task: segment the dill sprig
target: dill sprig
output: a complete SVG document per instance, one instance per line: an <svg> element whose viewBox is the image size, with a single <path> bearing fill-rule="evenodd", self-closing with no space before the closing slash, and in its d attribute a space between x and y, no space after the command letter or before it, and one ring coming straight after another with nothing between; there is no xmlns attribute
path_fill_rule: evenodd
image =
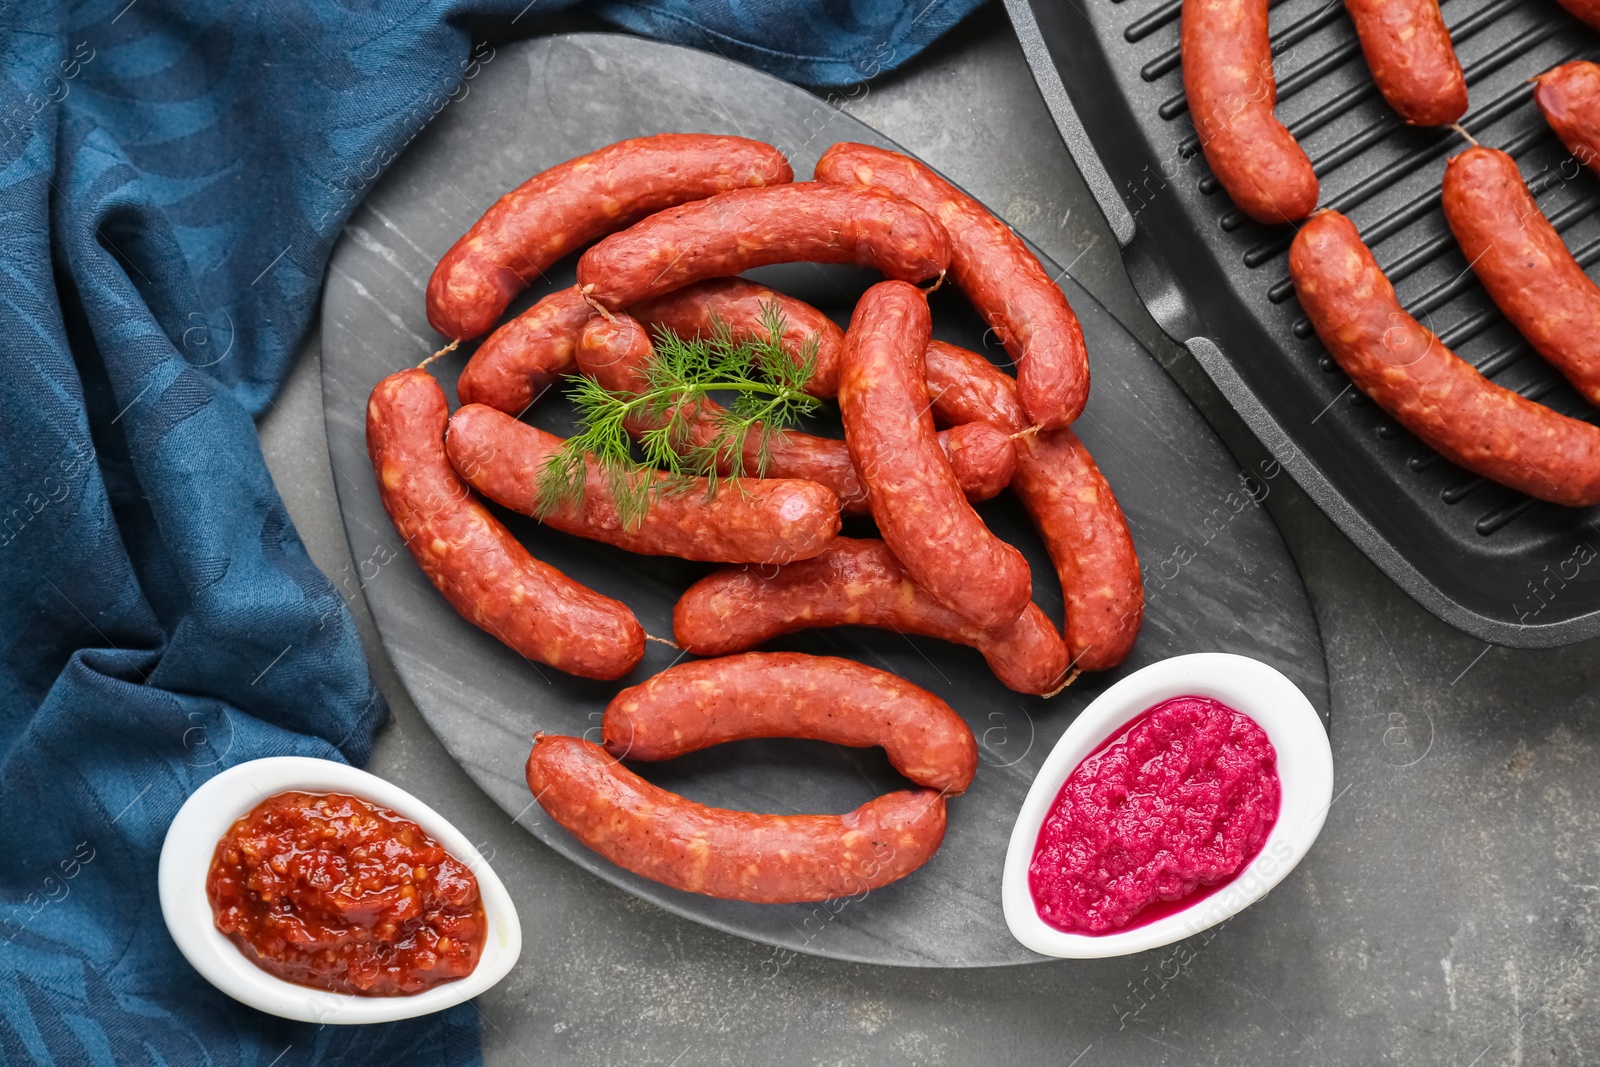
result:
<svg viewBox="0 0 1600 1067"><path fill-rule="evenodd" d="M813 376L820 338L812 334L794 359L782 347L785 316L775 301L762 304L761 328L736 339L727 324L714 316L709 335L686 339L665 328L656 331L653 354L645 368L645 388L638 392L610 391L588 377L572 376L568 396L577 410L578 430L541 468L538 479L537 515L582 504L589 456L597 462L625 526L636 527L658 496L687 490L697 478L705 478L707 499L715 495L724 481L766 476L772 448L787 428L818 409L821 403L803 390ZM645 427L635 447L627 427L636 420ZM754 434L755 470L746 470L745 455ZM725 407L710 401L713 392L730 395Z"/></svg>

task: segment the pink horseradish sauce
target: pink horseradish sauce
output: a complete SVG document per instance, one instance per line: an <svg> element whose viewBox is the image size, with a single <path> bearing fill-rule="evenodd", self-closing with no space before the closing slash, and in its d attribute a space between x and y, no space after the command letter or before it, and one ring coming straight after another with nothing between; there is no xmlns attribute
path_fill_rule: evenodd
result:
<svg viewBox="0 0 1600 1067"><path fill-rule="evenodd" d="M1225 886L1258 854L1278 816L1281 790L1273 747L1261 727L1247 716L1212 698L1182 695L1148 709L1091 753L1068 776L1041 828L1029 870L1029 888L1040 917L1051 926L1072 933L1098 935L1143 925L1189 906Z"/></svg>

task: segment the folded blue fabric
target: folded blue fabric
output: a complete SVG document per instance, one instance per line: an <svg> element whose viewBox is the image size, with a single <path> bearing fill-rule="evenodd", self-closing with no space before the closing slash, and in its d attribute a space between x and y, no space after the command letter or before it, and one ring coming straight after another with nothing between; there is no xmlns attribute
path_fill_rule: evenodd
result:
<svg viewBox="0 0 1600 1067"><path fill-rule="evenodd" d="M534 32L538 16L571 0L272 0L93 0L72 6L37 0L0 6L0 338L7 350L0 435L0 1057L5 1064L303 1064L308 1062L466 1064L480 1060L474 1007L387 1027L314 1027L270 1018L232 1002L203 982L174 949L160 916L154 872L165 830L181 802L210 775L247 759L292 753L362 763L386 714L342 598L310 562L266 470L252 421L269 403L307 329L333 239L369 184L471 69L474 33ZM803 83L852 84L901 63L978 1L662 0L595 7L621 26L726 53Z"/></svg>

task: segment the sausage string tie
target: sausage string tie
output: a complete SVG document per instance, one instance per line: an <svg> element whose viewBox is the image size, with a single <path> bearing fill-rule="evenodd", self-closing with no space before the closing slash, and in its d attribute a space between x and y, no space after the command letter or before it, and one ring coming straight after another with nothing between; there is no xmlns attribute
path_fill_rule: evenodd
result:
<svg viewBox="0 0 1600 1067"><path fill-rule="evenodd" d="M1479 146L1479 141L1468 132L1458 121L1450 124L1449 128L1464 138L1475 147Z"/></svg>
<svg viewBox="0 0 1600 1067"><path fill-rule="evenodd" d="M425 359L417 365L417 369L423 369L433 362L445 355L455 350L460 345L460 340L456 339L451 341L448 345L442 348Z"/></svg>
<svg viewBox="0 0 1600 1067"><path fill-rule="evenodd" d="M1047 700L1058 695L1072 684L1080 674L1080 670L1076 668L1071 668L1062 682L1058 687L1051 691L1042 695L1042 698Z"/></svg>
<svg viewBox="0 0 1600 1067"><path fill-rule="evenodd" d="M581 297L606 320L611 323L615 323L617 319L605 306L590 296L590 294L594 288L594 284L590 283L580 290Z"/></svg>

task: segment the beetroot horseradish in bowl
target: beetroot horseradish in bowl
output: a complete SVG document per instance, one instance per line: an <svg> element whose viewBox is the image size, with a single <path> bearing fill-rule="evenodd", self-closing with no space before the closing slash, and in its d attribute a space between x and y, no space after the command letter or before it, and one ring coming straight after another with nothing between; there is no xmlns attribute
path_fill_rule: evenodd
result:
<svg viewBox="0 0 1600 1067"><path fill-rule="evenodd" d="M1144 712L1087 757L1067 776L1040 830L1029 870L1029 887L1040 919L1062 931L1100 935L1147 924L1225 886L1258 854L1278 816L1280 791L1275 752L1264 731L1249 717L1212 698L1188 695L1167 700Z"/></svg>
<svg viewBox="0 0 1600 1067"><path fill-rule="evenodd" d="M1007 852L1002 892L1005 917L1014 936L1033 951L1064 958L1097 958L1143 951L1184 939L1224 920L1265 895L1300 861L1320 831L1332 796L1332 759L1326 733L1310 702L1286 676L1259 661L1235 655L1207 653L1177 657L1141 669L1108 689L1071 724L1041 768L1018 815Z"/></svg>

